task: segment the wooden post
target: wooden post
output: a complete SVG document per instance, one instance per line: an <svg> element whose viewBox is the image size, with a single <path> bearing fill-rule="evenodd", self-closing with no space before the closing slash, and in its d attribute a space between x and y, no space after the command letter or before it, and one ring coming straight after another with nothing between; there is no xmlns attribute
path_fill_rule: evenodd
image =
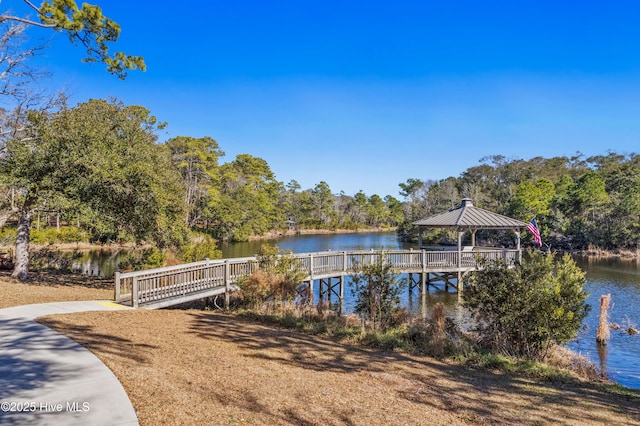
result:
<svg viewBox="0 0 640 426"><path fill-rule="evenodd" d="M210 260L209 258L205 258L205 268L204 275L203 279L204 279L203 287L206 288L212 287L212 278L210 266Z"/></svg>
<svg viewBox="0 0 640 426"><path fill-rule="evenodd" d="M225 295L224 306L225 310L229 310L230 300L230 268L229 259L225 260L225 270L224 274L225 274L224 278L225 284Z"/></svg>
<svg viewBox="0 0 640 426"><path fill-rule="evenodd" d="M314 270L313 266L314 258L313 254L309 254L309 274L310 278L309 283L309 305L313 307L314 299L313 283L314 281Z"/></svg>
<svg viewBox="0 0 640 426"><path fill-rule="evenodd" d="M340 292L339 303L339 315L342 316L344 311L344 274L342 274L339 279L340 279L339 286L340 284L339 294Z"/></svg>
<svg viewBox="0 0 640 426"><path fill-rule="evenodd" d="M121 290L120 285L120 272L116 270L115 275L114 295L114 301L117 302L120 300L120 296Z"/></svg>
<svg viewBox="0 0 640 426"><path fill-rule="evenodd" d="M347 252L345 251L343 251L343 269L342 267L343 274L343 276L345 272L346 274L347 268Z"/></svg>
<svg viewBox="0 0 640 426"><path fill-rule="evenodd" d="M134 276L133 278L132 289L132 305L134 308L138 308L138 278Z"/></svg>

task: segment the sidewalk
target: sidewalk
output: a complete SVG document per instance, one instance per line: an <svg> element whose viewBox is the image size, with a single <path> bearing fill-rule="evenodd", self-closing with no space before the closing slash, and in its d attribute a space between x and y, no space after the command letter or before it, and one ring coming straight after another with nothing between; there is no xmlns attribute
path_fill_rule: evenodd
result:
<svg viewBox="0 0 640 426"><path fill-rule="evenodd" d="M0 425L138 425L137 416L126 393L117 378L99 359L86 349L68 338L34 321L38 317L46 315L100 310L131 309L106 301L89 301L85 302L60 302L20 306L0 310Z"/></svg>

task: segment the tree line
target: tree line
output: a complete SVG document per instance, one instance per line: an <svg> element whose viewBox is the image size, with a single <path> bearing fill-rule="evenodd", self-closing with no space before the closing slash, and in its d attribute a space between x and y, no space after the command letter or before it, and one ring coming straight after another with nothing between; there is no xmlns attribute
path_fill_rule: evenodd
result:
<svg viewBox="0 0 640 426"><path fill-rule="evenodd" d="M64 103L56 112L30 111L4 145L5 154L0 163L4 212L7 219L15 212L19 231L22 222L32 221L34 213L53 214L65 224L76 225L87 231L90 240L100 242L152 242L162 247L179 244L186 238L188 230L204 231L219 240L245 241L250 237L288 228L343 229L397 226L403 219L401 202L392 196L366 195L362 190L353 195L335 194L324 180L312 188L304 189L295 180L285 184L277 180L266 160L243 153L231 161L220 165L224 153L213 138L180 136L158 144L156 132L164 126L142 106L127 106L116 100L91 100L69 108Z"/></svg>
<svg viewBox="0 0 640 426"><path fill-rule="evenodd" d="M224 154L216 141L210 137L197 138L183 136L169 139L166 144L173 165L180 175L184 186L183 202L185 207L184 222L190 228L203 229L219 240L243 241L254 235L261 235L270 231L290 228L301 229L351 229L367 227L394 227L403 220L401 202L390 195L383 198L376 194L369 196L361 191L352 196L343 193L334 194L327 182L321 181L312 188L303 189L297 181L293 180L285 184L277 180L266 160L247 154L241 154L231 161L220 165L220 160Z"/></svg>
<svg viewBox="0 0 640 426"><path fill-rule="evenodd" d="M623 154L610 151L605 154L586 157L579 152L570 157L564 156L548 158L536 157L528 160L518 159L508 159L498 154L481 159L479 166L470 167L458 176L436 181L423 181L419 179L409 179L400 185L402 195L407 198L404 207L405 219L399 228L399 235L408 240L415 238L414 221L452 208L464 197L471 198L476 206L527 222L535 216L544 243L551 249L585 249L592 247L608 250L622 249L637 250L640 246L640 155L633 153Z"/></svg>
<svg viewBox="0 0 640 426"><path fill-rule="evenodd" d="M64 234L99 242L143 242L179 251L184 259L213 250L215 240L243 241L253 236L288 228L355 229L365 227L396 227L401 238L412 239L415 235L414 221L456 206L462 197L470 197L477 206L526 221L535 215L546 244L579 249L593 245L607 249L638 249L640 234L640 161L638 155L610 153L586 158L582 156L509 160L499 154L481 160L481 165L467 169L459 176L436 181L411 179L399 184L402 201L392 196L334 193L324 180L305 190L294 180L280 183L265 160L245 153L221 165L224 153L213 137L180 136L158 144L158 133L164 126L144 106L126 105L117 100L90 100L71 107L63 94L45 94L37 89L46 72L31 67L31 59L47 47L26 43L25 31L32 26L62 33L87 50L84 61L105 63L108 72L125 79L128 70L145 70L144 58L110 51L110 44L117 41L121 28L96 6L69 1L44 1L40 6L24 1L36 17L12 15L10 11L0 12L0 227L11 223L14 231L2 232L15 241L14 276L24 279L28 273L29 249L34 219L56 217L56 228L64 224L75 229Z"/></svg>
<svg viewBox="0 0 640 426"><path fill-rule="evenodd" d="M54 107L44 110L6 110L0 117L5 134L0 161L1 227L14 217L16 266L28 264L30 238L35 215L56 216L56 222L81 229L90 241L149 243L163 249L181 250L194 239L194 233L203 233L217 240L244 241L253 236L290 227L327 229L369 227L394 227L402 221L402 204L393 197L367 196L361 191L354 195L333 194L327 182L320 182L312 188L304 189L295 181L284 184L278 181L265 159L242 153L230 162L219 164L224 153L212 137L176 137L159 144L157 132L164 127L145 107L124 104L116 100L92 100L70 107L64 98L60 98Z"/></svg>

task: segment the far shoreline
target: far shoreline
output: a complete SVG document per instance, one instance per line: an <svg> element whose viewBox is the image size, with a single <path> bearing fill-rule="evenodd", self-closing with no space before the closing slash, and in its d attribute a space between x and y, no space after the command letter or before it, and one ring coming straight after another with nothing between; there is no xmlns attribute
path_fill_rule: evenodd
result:
<svg viewBox="0 0 640 426"><path fill-rule="evenodd" d="M284 237L288 237L300 235L331 235L365 233L378 233L393 232L397 230L397 227L381 228L377 227L375 228L342 229L337 229L333 230L329 229L310 229L288 230L284 231L282 230L270 231L264 234L249 237L248 241L253 241L272 240Z"/></svg>
<svg viewBox="0 0 640 426"><path fill-rule="evenodd" d="M308 229L286 230L275 230L259 235L249 236L248 242L270 241L288 237L292 237L304 235L331 235L373 233L388 233L396 231L398 227L376 228L340 229ZM149 244L119 243L103 243L73 242L71 243L30 244L31 249L41 249L47 247L59 251L89 251L93 250L115 252L123 250L134 250L154 247ZM596 259L617 259L630 261L640 259L640 248L635 250L629 249L614 249L608 250L591 247L587 249L555 250L559 253L567 253L573 256L578 256ZM0 249L0 254L12 254L15 247L14 245L2 245ZM218 244L228 244L241 243L238 241L218 241Z"/></svg>

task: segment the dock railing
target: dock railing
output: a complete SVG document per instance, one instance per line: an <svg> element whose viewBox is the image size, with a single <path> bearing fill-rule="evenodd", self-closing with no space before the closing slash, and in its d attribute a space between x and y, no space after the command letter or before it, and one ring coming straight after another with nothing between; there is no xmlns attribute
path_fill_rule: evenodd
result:
<svg viewBox="0 0 640 426"><path fill-rule="evenodd" d="M115 302L129 302L135 307L168 299L184 297L209 291L227 294L236 289L235 284L242 278L250 275L259 268L258 258L254 257L245 257L203 261L167 267L124 273L115 272ZM483 248L476 248L472 251L459 252L451 250L437 251L413 250L365 251L332 251L291 254L308 274L303 281L347 275L355 272L360 264L371 264L377 262L382 255L397 273L413 273L470 271L476 269L480 259L494 260L503 259L511 266L518 260L519 250Z"/></svg>

